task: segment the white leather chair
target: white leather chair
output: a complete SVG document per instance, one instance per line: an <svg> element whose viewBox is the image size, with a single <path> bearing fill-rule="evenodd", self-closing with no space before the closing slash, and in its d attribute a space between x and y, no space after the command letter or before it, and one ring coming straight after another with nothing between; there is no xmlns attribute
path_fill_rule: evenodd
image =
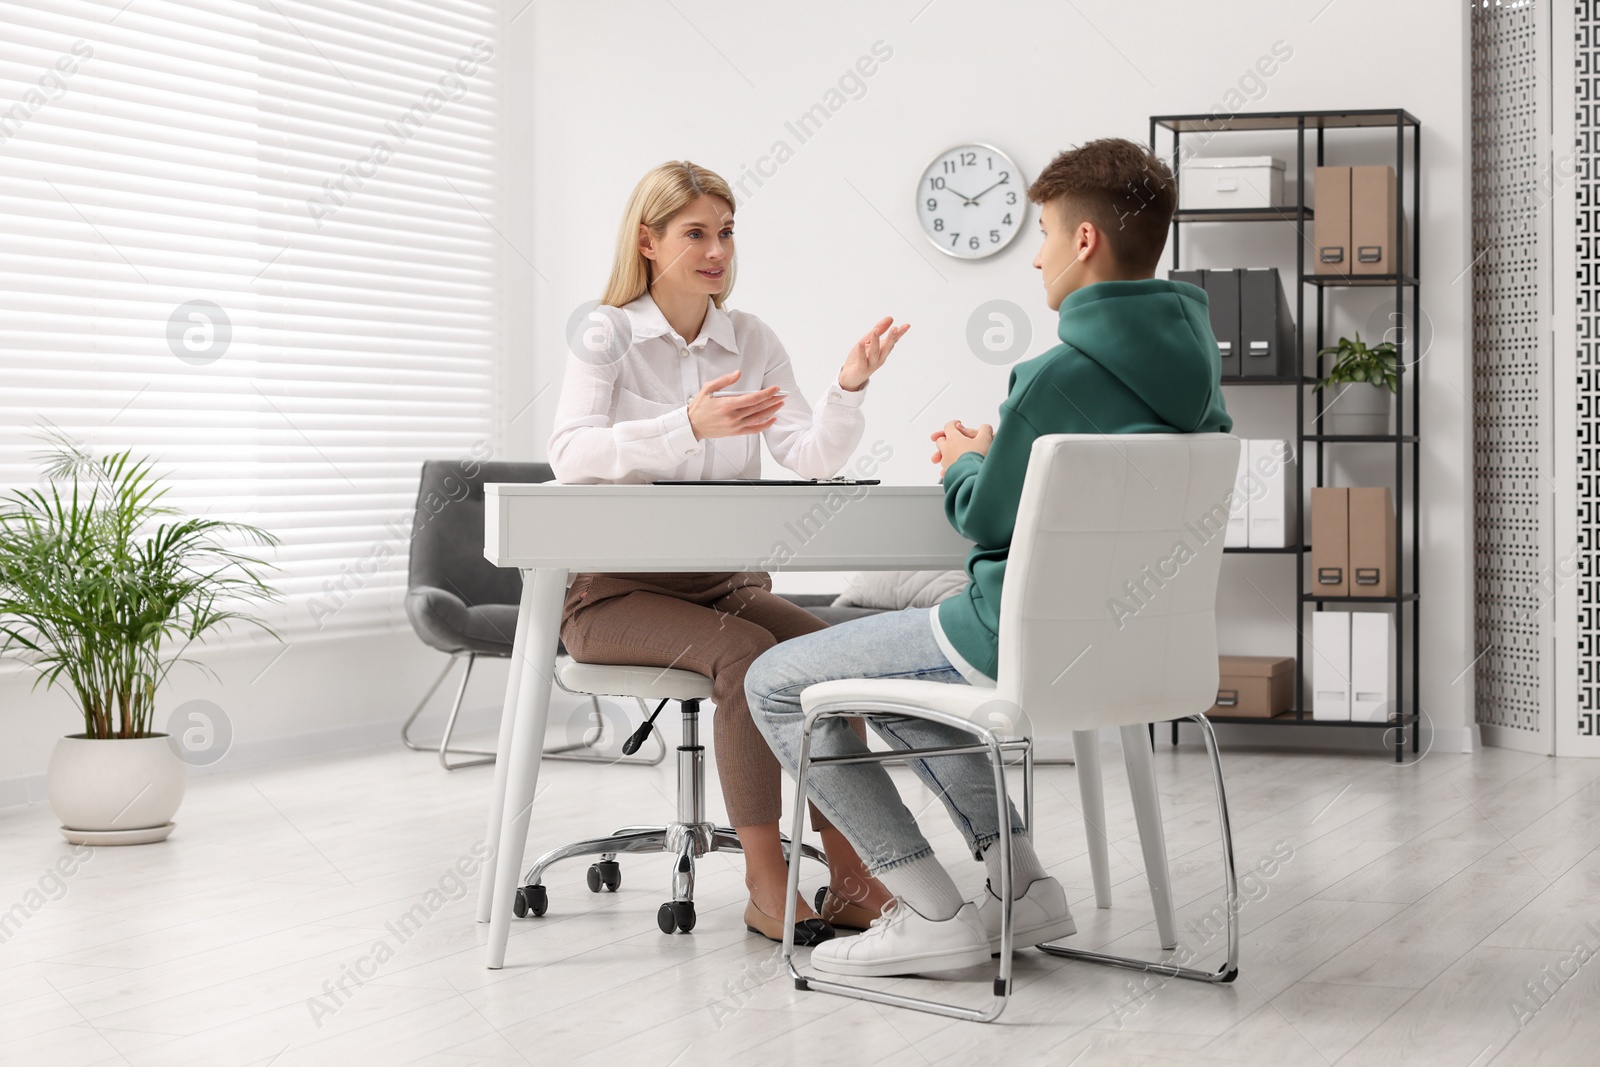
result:
<svg viewBox="0 0 1600 1067"><path fill-rule="evenodd" d="M699 702L712 698L711 679L692 671L642 666L586 664L563 655L556 662L555 679L564 690L578 695L624 697L659 701L655 710L623 745L624 755L632 755L653 731L655 718L670 700L681 706L681 742L678 748L677 819L666 824L626 826L604 837L578 841L546 852L533 863L516 892L512 908L517 917L545 915L549 898L542 880L545 869L562 860L590 854L598 857L586 874L590 892L615 891L622 881L618 853L663 852L676 856L671 879L672 899L659 907L656 922L663 933L689 932L697 922L693 900L695 860L709 851L742 852L734 829L709 823L705 816L704 748L698 741ZM801 845L801 855L826 864L825 855L814 847Z"/></svg>
<svg viewBox="0 0 1600 1067"><path fill-rule="evenodd" d="M796 784L796 811L801 811L810 766L986 752L994 770L999 825L1009 825L1005 754L1022 752L1025 818L1032 830L1032 765L1028 728L1074 734L1085 819L1104 827L1094 732L1103 727L1120 727L1136 796L1148 782L1139 820L1146 861L1166 861L1145 727L1151 723L1193 717L1206 740L1217 793L1227 905L1227 959L1216 972L1042 944L1049 954L1207 982L1232 982L1238 973L1237 888L1223 779L1214 735L1203 713L1215 702L1218 668L1214 606L1240 441L1227 434L1145 435L1052 435L1038 439L1031 452L1003 589L997 688L991 689L931 682L878 679L836 680L803 691L804 733ZM954 726L974 736L972 745L824 758L810 756L812 729L822 718L914 717ZM792 937L782 953L796 986L977 1021L998 1018L1009 997L1012 953L1009 835L1002 835L1002 941L993 1001L982 1010L868 989L804 974L794 965ZM788 928L792 928L799 866L791 863Z"/></svg>

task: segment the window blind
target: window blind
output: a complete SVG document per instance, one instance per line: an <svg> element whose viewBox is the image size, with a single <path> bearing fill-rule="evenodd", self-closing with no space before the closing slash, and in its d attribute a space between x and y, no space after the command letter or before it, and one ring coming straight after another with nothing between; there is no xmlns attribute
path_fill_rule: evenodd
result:
<svg viewBox="0 0 1600 1067"><path fill-rule="evenodd" d="M494 4L469 0L298 0L72 3L44 9L0 0L0 209L8 239L0 244L0 483L38 482L36 428L45 420L101 453L129 447L154 456L172 488L167 501L187 511L253 523L281 537L274 582L286 599L262 613L288 639L401 626L405 565L420 463L426 458L486 459L493 451L496 315Z"/></svg>

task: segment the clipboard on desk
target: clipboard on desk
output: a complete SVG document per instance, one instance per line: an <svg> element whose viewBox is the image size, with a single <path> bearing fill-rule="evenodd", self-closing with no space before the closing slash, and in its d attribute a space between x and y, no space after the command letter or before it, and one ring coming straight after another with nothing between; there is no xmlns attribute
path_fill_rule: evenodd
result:
<svg viewBox="0 0 1600 1067"><path fill-rule="evenodd" d="M649 484L660 486L856 486L870 486L882 484L880 479L849 480L845 479L746 479L735 478L729 479L659 480L653 481Z"/></svg>

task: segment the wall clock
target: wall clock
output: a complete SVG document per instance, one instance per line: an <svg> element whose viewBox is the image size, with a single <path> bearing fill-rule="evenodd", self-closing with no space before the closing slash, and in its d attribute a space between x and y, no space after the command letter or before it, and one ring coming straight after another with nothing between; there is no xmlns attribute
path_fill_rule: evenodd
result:
<svg viewBox="0 0 1600 1067"><path fill-rule="evenodd" d="M1027 215L1026 183L1013 161L1002 151L988 144L974 143L957 146L938 155L924 170L917 187L917 214L922 230L934 246L949 255L963 259L982 259L1004 249L1021 229Z"/></svg>

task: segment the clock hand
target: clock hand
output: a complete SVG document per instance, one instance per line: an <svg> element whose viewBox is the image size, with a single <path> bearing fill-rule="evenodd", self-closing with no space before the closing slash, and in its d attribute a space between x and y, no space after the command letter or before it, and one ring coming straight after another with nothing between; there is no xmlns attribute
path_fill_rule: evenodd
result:
<svg viewBox="0 0 1600 1067"><path fill-rule="evenodd" d="M1005 184L1009 179L1004 179L993 184L971 198L969 198L969 203L976 203L977 199L984 195L1001 184Z"/></svg>
<svg viewBox="0 0 1600 1067"><path fill-rule="evenodd" d="M976 199L960 192L947 185L943 188L953 193L962 198L964 202L963 206L973 205L976 204Z"/></svg>

